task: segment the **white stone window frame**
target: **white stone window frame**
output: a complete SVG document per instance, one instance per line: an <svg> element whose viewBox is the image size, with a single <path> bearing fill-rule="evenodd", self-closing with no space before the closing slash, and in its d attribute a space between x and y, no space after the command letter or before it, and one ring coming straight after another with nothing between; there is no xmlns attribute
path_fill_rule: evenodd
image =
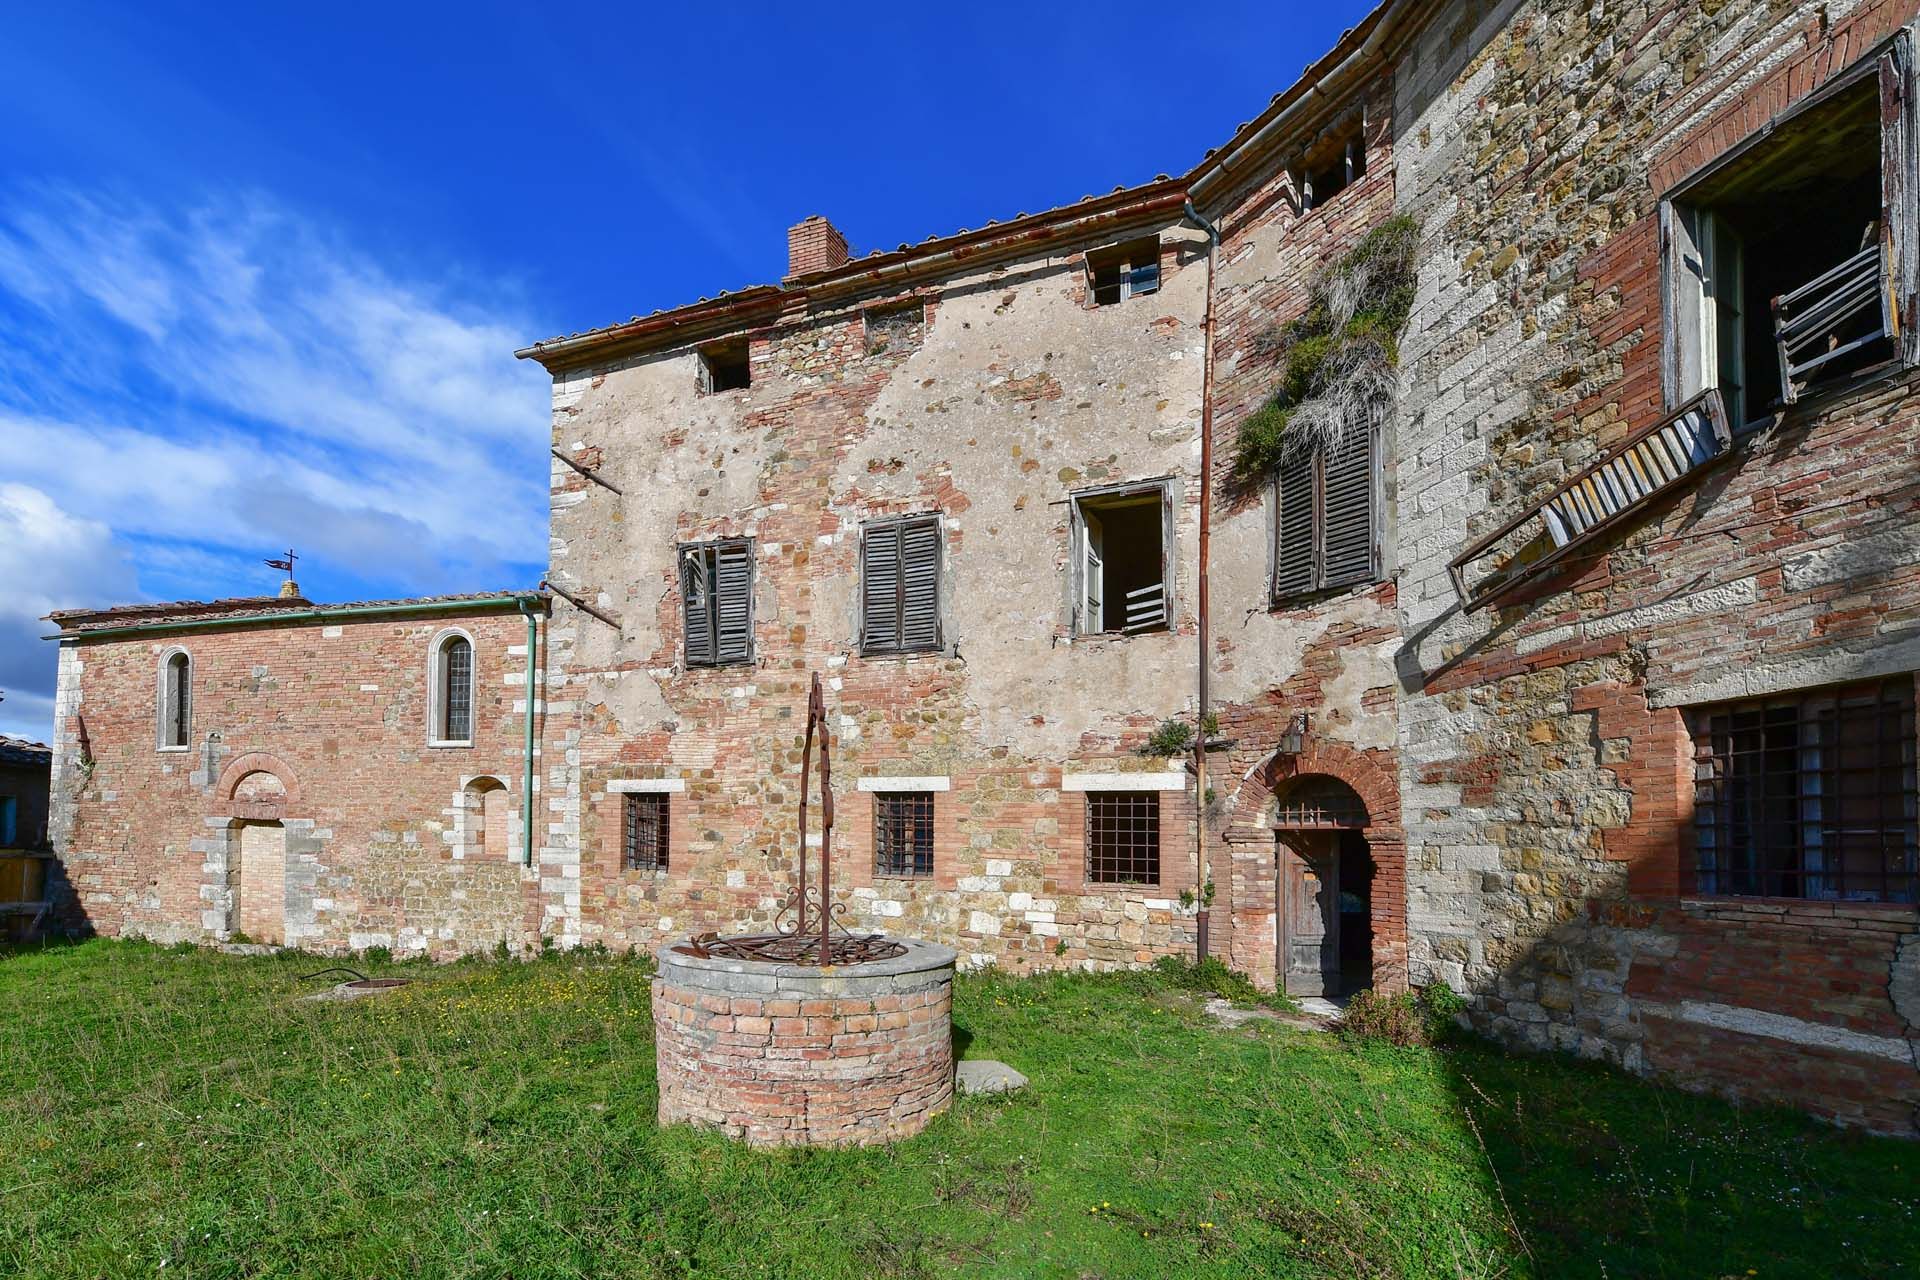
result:
<svg viewBox="0 0 1920 1280"><path fill-rule="evenodd" d="M461 627L448 627L436 632L432 638L427 653L427 720L426 724L427 746L432 749L471 749L474 744L472 733L478 718L478 690L480 686L480 650L469 630ZM471 656L469 679L469 736L464 739L448 739L440 736L439 730L444 721L442 666L447 643L456 637L467 642Z"/></svg>
<svg viewBox="0 0 1920 1280"><path fill-rule="evenodd" d="M1696 395L1719 384L1712 303L1702 283L1703 264L1690 200L1711 180L1770 142L1778 128L1858 87L1863 80L1880 78L1883 105L1890 90L1899 95L1900 119L1890 126L1882 116L1881 165L1885 243L1893 264L1887 278L1901 325L1890 366L1895 371L1920 363L1920 337L1913 322L1920 285L1920 218L1914 209L1920 178L1916 171L1916 142L1920 140L1920 105L1915 102L1912 37L1904 31L1865 52L1820 87L1686 177L1661 196L1658 211L1660 282L1662 301L1662 388L1667 411L1675 411ZM1773 414L1756 414L1750 405L1738 414L1728 405L1729 423L1736 437L1767 425ZM1847 389L1858 379L1843 376L1831 385L1809 387L1798 404Z"/></svg>
<svg viewBox="0 0 1920 1280"><path fill-rule="evenodd" d="M952 790L950 776L940 775L922 775L918 776L864 776L855 780L856 791L864 793L904 793L945 792Z"/></svg>
<svg viewBox="0 0 1920 1280"><path fill-rule="evenodd" d="M192 653L182 645L170 645L160 652L156 669L155 742L156 752L177 754L192 751L193 690L195 663ZM185 659L178 695L186 700L184 742L170 742L168 731L175 693L169 684L175 658Z"/></svg>
<svg viewBox="0 0 1920 1280"><path fill-rule="evenodd" d="M1062 773L1061 791L1071 793L1129 791L1185 792L1188 784L1188 776L1184 771L1080 773Z"/></svg>

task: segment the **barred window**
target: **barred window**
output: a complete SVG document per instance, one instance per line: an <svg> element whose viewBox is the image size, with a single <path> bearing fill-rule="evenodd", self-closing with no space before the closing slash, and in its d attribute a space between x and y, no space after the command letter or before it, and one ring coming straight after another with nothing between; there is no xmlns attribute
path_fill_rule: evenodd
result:
<svg viewBox="0 0 1920 1280"><path fill-rule="evenodd" d="M1744 895L1842 900L1913 902L1917 898L1914 691L1910 677L1792 695L1702 707L1693 713L1696 764L1696 890L1705 895Z"/></svg>
<svg viewBox="0 0 1920 1280"><path fill-rule="evenodd" d="M1157 884L1160 878L1159 792L1087 792L1087 878L1090 883Z"/></svg>
<svg viewBox="0 0 1920 1280"><path fill-rule="evenodd" d="M469 743L472 738L473 706L473 652L471 642L461 634L447 636L440 644L437 656L434 737L442 743Z"/></svg>
<svg viewBox="0 0 1920 1280"><path fill-rule="evenodd" d="M877 875L893 877L925 877L933 874L933 794L925 792L875 793L875 846Z"/></svg>
<svg viewBox="0 0 1920 1280"><path fill-rule="evenodd" d="M623 866L627 870L665 870L668 866L669 836L669 796L662 793L628 793L624 798Z"/></svg>

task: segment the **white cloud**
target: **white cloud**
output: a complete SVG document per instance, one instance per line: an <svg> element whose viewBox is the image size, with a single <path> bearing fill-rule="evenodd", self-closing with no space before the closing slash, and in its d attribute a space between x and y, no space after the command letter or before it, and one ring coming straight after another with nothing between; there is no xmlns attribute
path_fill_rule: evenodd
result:
<svg viewBox="0 0 1920 1280"><path fill-rule="evenodd" d="M0 598L0 689L7 697L0 705L0 730L45 740L50 731L56 666L56 646L42 638L50 629L41 619L50 611L95 599L128 599L137 589L128 556L104 524L67 513L45 493L20 483L0 483Z"/></svg>
<svg viewBox="0 0 1920 1280"><path fill-rule="evenodd" d="M545 376L510 355L532 327L502 310L448 296L430 284L403 281L310 223L258 199L229 201L177 217L68 192L45 192L0 214L0 278L26 344L47 353L36 381L12 360L0 403L0 475L38 485L65 506L124 531L258 552L294 540L345 572L415 590L439 589L464 573L538 564L545 556ZM61 361L60 352L90 349L117 352L109 374L96 362Z"/></svg>

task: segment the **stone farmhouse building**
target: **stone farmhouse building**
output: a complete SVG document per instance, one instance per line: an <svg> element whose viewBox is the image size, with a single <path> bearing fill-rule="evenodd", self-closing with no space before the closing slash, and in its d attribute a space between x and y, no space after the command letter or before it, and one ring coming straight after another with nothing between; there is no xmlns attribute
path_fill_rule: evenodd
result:
<svg viewBox="0 0 1920 1280"><path fill-rule="evenodd" d="M694 931L771 924L788 885L807 679L822 671L836 724L837 848L848 925L922 935L1011 970L1130 965L1204 945L1259 981L1313 994L1444 981L1469 994L1481 1030L1905 1135L1920 1113L1920 907L1916 907L1915 679L1920 667L1920 340L1916 340L1915 1L1390 0L1190 172L858 257L824 217L794 226L783 280L527 347L553 377L551 563L540 591L343 606L272 598L63 613L53 829L77 916L104 932L433 952L582 944L646 948ZM1239 429L1286 385L1289 334L1330 264L1397 215L1418 222L1417 264L1390 412L1250 479L1235 465ZM1207 711L1202 748L1147 755L1163 723Z"/></svg>

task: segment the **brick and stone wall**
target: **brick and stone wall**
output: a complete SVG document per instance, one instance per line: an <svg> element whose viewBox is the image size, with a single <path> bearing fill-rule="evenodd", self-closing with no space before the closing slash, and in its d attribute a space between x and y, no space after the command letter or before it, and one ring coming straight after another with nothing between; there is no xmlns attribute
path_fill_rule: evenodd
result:
<svg viewBox="0 0 1920 1280"><path fill-rule="evenodd" d="M1912 1133L1920 1093L1912 996L1901 997L1900 964L1920 926L1913 906L1690 898L1693 752L1684 709L1703 703L1908 673L1920 666L1920 542L1913 538L1912 460L1920 447L1920 383L1904 373L1774 418L1706 481L1644 512L1553 580L1498 608L1464 615L1446 571L1449 557L1664 411L1659 194L1912 19L1912 4L1728 4L1709 5L1450 4L1401 57L1395 88L1397 202L1424 224L1420 291L1403 352L1397 509L1399 725L1413 976L1472 990L1478 1024L1515 1043L1565 1048L1746 1096L1786 1099L1839 1119Z"/></svg>
<svg viewBox="0 0 1920 1280"><path fill-rule="evenodd" d="M379 948L444 955L495 948L534 949L543 934L562 936L576 882L555 864L536 830L535 867L522 867L520 804L525 788L526 621L517 613L496 611L232 626L63 642L56 771L69 926L168 940L218 940L277 919L272 941L318 949ZM435 640L451 629L471 637L476 661L472 745L429 745L428 658ZM191 658L191 731L185 749L159 746L157 703L162 656L177 649ZM512 801L507 840L486 843L474 783L503 788ZM243 872L249 853L259 867L280 867L273 887Z"/></svg>
<svg viewBox="0 0 1920 1280"><path fill-rule="evenodd" d="M557 462L553 470L553 580L613 621L557 603L553 654L567 682L554 707L575 726L551 753L570 762L558 839L578 843L587 937L614 947L651 947L690 931L766 923L785 895L794 852L799 750L809 672L825 676L844 826L835 847L858 923L952 944L968 964L1118 966L1190 948L1194 921L1177 896L1195 883L1192 787L1161 794L1161 882L1127 887L1088 884L1084 859L1084 796L1063 788L1062 773L1179 770L1135 751L1162 720L1193 706L1198 435L1203 368L1204 237L1163 220L1095 233L1050 255L956 271L915 291L805 307L749 331L751 387L702 395L691 348L616 358L557 374L554 391L554 446L596 464L601 486ZM1127 636L1074 636L1069 605L1069 494L1091 486L1164 479L1171 488L1175 551L1172 630ZM876 516L936 512L943 518L943 648L930 654L866 658L857 646L860 522ZM755 546L754 659L750 666L690 669L683 659L676 545L725 536L752 537ZM856 778L937 777L935 875L921 882L874 876L870 795L853 793ZM619 804L607 784L628 778L671 778L672 862L665 871L624 871L618 855ZM1141 234L1162 238L1160 291L1098 308L1089 299L1083 250ZM873 341L864 312L892 317ZM918 306L921 324L899 324L899 310Z"/></svg>
<svg viewBox="0 0 1920 1280"><path fill-rule="evenodd" d="M850 966L823 967L698 958L672 946L660 949L658 974L652 984L660 1121L714 1128L757 1145L866 1145L910 1137L950 1105L954 1084L951 1005L955 952L936 944L908 940L905 956Z"/></svg>

